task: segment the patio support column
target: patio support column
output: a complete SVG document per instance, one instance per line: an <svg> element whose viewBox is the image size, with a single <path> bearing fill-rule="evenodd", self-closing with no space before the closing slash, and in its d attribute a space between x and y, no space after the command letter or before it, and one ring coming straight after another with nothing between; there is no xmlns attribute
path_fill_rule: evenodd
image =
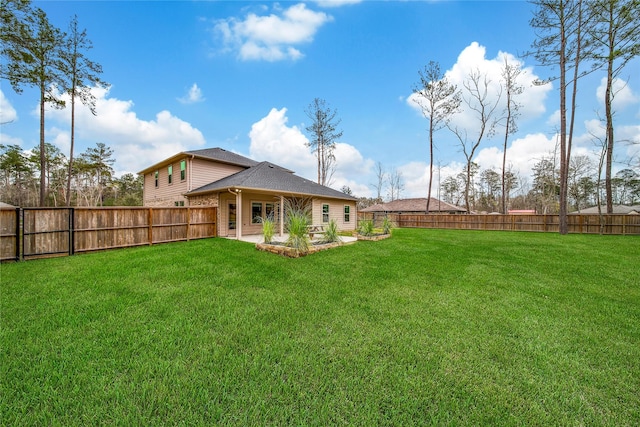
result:
<svg viewBox="0 0 640 427"><path fill-rule="evenodd" d="M236 205L237 209L236 216L236 233L237 231L236 239L240 240L242 236L242 195L241 190L237 190L236 193Z"/></svg>
<svg viewBox="0 0 640 427"><path fill-rule="evenodd" d="M283 214L284 208L284 198L282 194L280 197L279 222L280 224L280 237L282 237L284 233L284 212Z"/></svg>

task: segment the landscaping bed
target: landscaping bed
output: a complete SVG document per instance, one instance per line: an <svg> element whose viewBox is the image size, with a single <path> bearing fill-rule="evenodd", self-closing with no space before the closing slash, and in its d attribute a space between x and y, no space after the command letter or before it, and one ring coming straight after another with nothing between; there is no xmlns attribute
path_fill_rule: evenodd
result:
<svg viewBox="0 0 640 427"><path fill-rule="evenodd" d="M343 242L321 243L319 242L310 244L308 251L300 251L294 248L284 245L286 244L274 242L269 244L265 243L260 243L256 244L256 249L292 258L298 258L321 251L326 250L340 246L344 244Z"/></svg>
<svg viewBox="0 0 640 427"><path fill-rule="evenodd" d="M376 234L368 236L366 235L357 234L357 238L358 240L367 241L378 241L386 239L391 237L391 236L390 232L389 234Z"/></svg>

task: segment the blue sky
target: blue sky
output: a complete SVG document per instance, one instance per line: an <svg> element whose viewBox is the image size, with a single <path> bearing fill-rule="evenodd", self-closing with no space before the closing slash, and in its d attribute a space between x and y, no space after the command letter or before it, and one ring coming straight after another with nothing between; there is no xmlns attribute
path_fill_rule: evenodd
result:
<svg viewBox="0 0 640 427"><path fill-rule="evenodd" d="M427 124L410 95L421 68L434 59L459 87L470 70L480 69L497 85L504 57L525 69L520 83L525 87L518 133L512 136L507 153L509 163L530 186L532 164L555 149L557 120L557 85L533 86L532 80L551 76L555 71L538 65L532 58L521 58L535 38L529 23L532 5L523 1L317 1L319 2L165 1L36 1L56 26L66 30L70 17L77 13L80 26L86 29L94 46L89 56L103 66L103 78L111 87L94 89L99 114L93 118L84 107L77 112L77 154L101 141L115 150L115 173L136 172L177 152L218 146L258 160L269 160L315 181L316 161L306 145L308 119L303 111L316 96L323 99L338 112L344 134L336 150L337 162L332 187L350 186L356 196L374 196L375 164L379 161L387 171L400 171L404 184L403 197L426 196L428 160ZM18 96L5 81L0 82L2 123L2 144L16 143L28 150L38 145L37 93L29 89ZM596 73L585 79L580 94L574 153L595 156L591 133L600 133L596 112L604 110L598 95L604 73ZM628 81L617 97L618 136L640 143L640 59L629 64L621 77ZM459 172L465 159L452 133L445 129L437 132L435 162L441 165L440 179ZM45 137L69 155L69 111L48 110ZM500 128L496 137L484 141L475 159L483 168L499 168L502 155ZM451 122L473 133L476 124L465 110ZM622 161L638 153L638 148L619 143L615 156Z"/></svg>

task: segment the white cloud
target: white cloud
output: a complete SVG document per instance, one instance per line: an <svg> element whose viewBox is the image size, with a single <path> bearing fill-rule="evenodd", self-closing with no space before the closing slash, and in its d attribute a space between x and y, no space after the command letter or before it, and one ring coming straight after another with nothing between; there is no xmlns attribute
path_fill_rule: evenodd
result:
<svg viewBox="0 0 640 427"><path fill-rule="evenodd" d="M533 166L544 157L549 157L555 151L556 135L548 137L541 133L525 135L527 136L514 140L511 146L507 150L507 161L509 169L519 172L519 176L530 182ZM405 189L400 196L404 198L415 197L427 197L428 171L429 166L427 162L411 162L397 168L402 173ZM440 166L434 164L434 172L432 186L432 197L438 197L438 186L444 182L447 178L456 176L464 170L465 164L457 161L453 161L448 164ZM479 165L481 170L490 169L500 172L502 167L502 150L495 147L488 147L480 150L474 160ZM577 154L589 154L587 150L579 149Z"/></svg>
<svg viewBox="0 0 640 427"><path fill-rule="evenodd" d="M316 2L319 6L324 7L339 7L347 5L357 4L361 2L363 0L317 0Z"/></svg>
<svg viewBox="0 0 640 427"><path fill-rule="evenodd" d="M292 170L299 175L314 181L316 160L306 145L309 141L297 126L287 126L286 108L278 109L272 108L268 115L252 125L249 135L250 141L250 157L259 161L269 161Z"/></svg>
<svg viewBox="0 0 640 427"><path fill-rule="evenodd" d="M533 167L537 163L543 158L553 155L556 149L556 134L549 137L541 133L534 134L529 134L512 142L511 146L507 148L507 164L512 166L513 170L519 171L521 175L526 176L530 175ZM481 170L493 168L496 172L501 171L502 165L502 150L496 147L488 147L480 150L474 161L480 165Z"/></svg>
<svg viewBox="0 0 640 427"><path fill-rule="evenodd" d="M553 112L547 119L546 124L551 127L558 128L560 127L560 120L561 116L560 111L559 109Z"/></svg>
<svg viewBox="0 0 640 427"><path fill-rule="evenodd" d="M179 98L178 97L178 101L184 104L191 104L201 102L203 102L205 99L202 94L201 90L195 82L183 97Z"/></svg>
<svg viewBox="0 0 640 427"><path fill-rule="evenodd" d="M489 82L487 99L489 103L495 103L500 91L501 74L506 59L510 65L519 65L522 71L517 80L517 84L524 88L524 93L515 100L521 104L519 111L521 120L525 121L541 116L545 111L545 101L547 94L552 88L551 84L537 86L532 83L539 78L534 73L532 67L526 67L524 63L510 53L504 52L499 52L494 59L486 59L486 48L476 42L471 42L459 55L455 64L445 72L445 77L462 91L463 96L469 98L464 85L470 73L479 71L482 76L486 75ZM461 106L462 112L451 117L451 126L466 130L472 135L474 130L478 125L478 120L474 112L463 102ZM416 95L412 94L406 98L406 103L417 111L421 112L419 105L414 101ZM505 105L506 97L502 96L496 111L497 116L501 113Z"/></svg>
<svg viewBox="0 0 640 427"><path fill-rule="evenodd" d="M614 94L614 98L612 104L613 110L618 111L623 110L624 108L637 102L638 102L638 97L633 92L628 84L623 80L618 78L613 80L612 85L612 90ZM597 98L601 105L604 106L605 101L607 77L603 77L596 91Z"/></svg>
<svg viewBox="0 0 640 427"><path fill-rule="evenodd" d="M236 51L241 60L256 60L277 61L289 59L296 60L303 56L302 52L294 46L311 42L319 28L326 23L331 21L332 17L322 12L318 12L308 9L304 3L299 3L284 10L277 14L259 16L254 13L250 13L242 20L231 18L216 21L213 31L221 37L224 45L223 51Z"/></svg>
<svg viewBox="0 0 640 427"><path fill-rule="evenodd" d="M16 111L0 89L0 123L7 123L15 121L19 118Z"/></svg>
<svg viewBox="0 0 640 427"><path fill-rule="evenodd" d="M18 145L22 147L23 143L22 139L6 134L2 133L0 133L0 142L1 140L3 145Z"/></svg>
<svg viewBox="0 0 640 427"><path fill-rule="evenodd" d="M93 88L92 92L96 99L97 116L93 116L87 108L76 108L76 134L77 154L101 141L114 150L115 166L116 174L128 172L135 173L178 152L203 146L206 142L201 132L190 124L164 110L157 113L154 120L141 120L133 110L133 102L109 97L109 88ZM63 124L66 130L70 122L69 101L65 109L47 111L47 119L55 123L53 127L47 130L48 138L63 150L68 150L68 131L59 129L55 124Z"/></svg>
<svg viewBox="0 0 640 427"><path fill-rule="evenodd" d="M426 198L428 193L428 180L429 166L427 162L416 162L414 161L396 168L402 174L404 185L404 190L401 194L401 198ZM457 162L452 162L447 165L443 165L439 166L434 164L432 187L432 197L438 198L438 186L449 177L455 176L463 170L464 164Z"/></svg>
<svg viewBox="0 0 640 427"><path fill-rule="evenodd" d="M307 145L308 139L297 126L288 126L287 108L280 109L272 108L268 115L253 124L249 134L250 140L250 157L260 161L269 161L292 170L298 175L313 181L317 181L317 162L316 158ZM360 152L352 145L344 143L337 143L335 151L336 167L331 187L337 189L345 185L349 186L356 195L362 195L369 190L367 186L359 182L358 178L367 174L373 167L374 162L370 159L364 159Z"/></svg>

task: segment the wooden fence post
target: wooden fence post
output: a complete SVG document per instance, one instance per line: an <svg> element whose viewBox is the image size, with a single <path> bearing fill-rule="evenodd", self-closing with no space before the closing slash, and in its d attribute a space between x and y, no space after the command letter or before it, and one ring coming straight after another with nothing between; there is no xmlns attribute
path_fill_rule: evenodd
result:
<svg viewBox="0 0 640 427"><path fill-rule="evenodd" d="M148 208L148 237L149 245L153 245L153 221L152 208Z"/></svg>
<svg viewBox="0 0 640 427"><path fill-rule="evenodd" d="M74 231L75 227L75 209L71 207L70 207L68 212L69 218L68 217L69 225L69 255L74 255L75 245Z"/></svg>
<svg viewBox="0 0 640 427"><path fill-rule="evenodd" d="M186 238L188 242L190 239L190 232L191 214L191 208L189 207L187 207L187 217L186 234Z"/></svg>

